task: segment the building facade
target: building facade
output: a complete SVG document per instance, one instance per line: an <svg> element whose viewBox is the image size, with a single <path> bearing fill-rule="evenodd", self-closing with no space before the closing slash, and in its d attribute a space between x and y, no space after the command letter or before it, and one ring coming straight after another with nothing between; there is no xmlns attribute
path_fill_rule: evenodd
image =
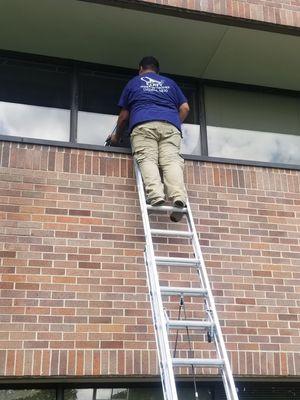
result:
<svg viewBox="0 0 300 400"><path fill-rule="evenodd" d="M188 99L192 111L183 127L182 153L185 159L185 175L189 197L220 318L225 341L241 399L300 399L300 76L300 0L180 0L174 1L84 0L3 0L0 5L0 147L0 303L0 399L58 399L63 400L162 399L143 254L144 236L128 138L116 148L104 147L104 141L115 125L118 99L125 84L136 72L136 65L145 54L159 57L162 73L175 78ZM215 371L205 369L196 374L200 394L204 400L226 399ZM186 240L174 238L154 243L161 256L189 256ZM165 283L174 286L197 285L189 270L167 269L160 275ZM193 399L189 370L180 370L179 389L183 399ZM212 348L200 335L193 351L204 357L214 354ZM203 312L201 302L188 300L189 314L193 319ZM167 217L152 218L157 228L174 228ZM168 305L172 316L179 310L174 298ZM188 351L183 342L180 352Z"/></svg>

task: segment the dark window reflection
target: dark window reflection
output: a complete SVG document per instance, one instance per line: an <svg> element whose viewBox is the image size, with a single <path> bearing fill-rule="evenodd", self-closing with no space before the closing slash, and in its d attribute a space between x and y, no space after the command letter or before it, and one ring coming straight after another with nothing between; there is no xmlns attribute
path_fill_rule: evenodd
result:
<svg viewBox="0 0 300 400"><path fill-rule="evenodd" d="M186 123L184 124L195 124L199 123L197 118L198 112L197 107L198 103L197 92L196 87L191 86L180 82L177 82L179 86L183 92L186 97L190 107L190 111L188 116L184 122Z"/></svg>
<svg viewBox="0 0 300 400"><path fill-rule="evenodd" d="M54 66L35 63L11 61L0 59L0 134L5 135L28 137L64 141L69 141L70 99L71 88L70 87L70 72L66 69Z"/></svg>
<svg viewBox="0 0 300 400"><path fill-rule="evenodd" d="M240 382L236 382L239 400L300 400L300 386L298 382L261 382L257 381L255 382L250 382L244 383ZM223 384L220 382L215 385L215 395L214 400L226 400L226 396Z"/></svg>
<svg viewBox="0 0 300 400"><path fill-rule="evenodd" d="M103 74L91 71L82 71L79 76L79 99L78 130L77 137L79 143L85 143L99 145L104 145L105 140L110 133L114 130L119 112L118 102L123 89L130 77L126 76ZM124 141L120 145L123 147L130 147L129 136L127 133Z"/></svg>
<svg viewBox="0 0 300 400"><path fill-rule="evenodd" d="M116 75L102 74L90 71L80 73L79 79L79 111L116 115L119 113L118 101L123 89L130 78L131 77Z"/></svg>

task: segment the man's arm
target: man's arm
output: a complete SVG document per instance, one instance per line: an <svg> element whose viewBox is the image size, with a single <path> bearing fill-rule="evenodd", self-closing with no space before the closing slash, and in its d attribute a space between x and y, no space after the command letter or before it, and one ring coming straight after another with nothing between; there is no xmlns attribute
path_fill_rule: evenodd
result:
<svg viewBox="0 0 300 400"><path fill-rule="evenodd" d="M127 109L123 108L120 112L117 123L117 126L115 131L111 136L111 144L113 145L117 145L123 134L128 120L129 118L129 112Z"/></svg>
<svg viewBox="0 0 300 400"><path fill-rule="evenodd" d="M190 110L189 106L187 102L186 102L182 104L181 105L179 108L179 115L181 122L185 122L184 121L188 115L189 114L189 110Z"/></svg>

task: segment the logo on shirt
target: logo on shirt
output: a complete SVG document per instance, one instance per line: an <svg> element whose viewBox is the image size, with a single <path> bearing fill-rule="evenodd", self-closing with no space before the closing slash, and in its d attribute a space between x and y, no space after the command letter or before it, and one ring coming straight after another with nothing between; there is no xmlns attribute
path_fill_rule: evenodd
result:
<svg viewBox="0 0 300 400"><path fill-rule="evenodd" d="M162 92L160 93L167 92L170 88L170 86L168 86L164 85L164 80L159 81L149 77L140 77L141 81L145 82L145 85L141 85L141 90L142 88L144 92Z"/></svg>

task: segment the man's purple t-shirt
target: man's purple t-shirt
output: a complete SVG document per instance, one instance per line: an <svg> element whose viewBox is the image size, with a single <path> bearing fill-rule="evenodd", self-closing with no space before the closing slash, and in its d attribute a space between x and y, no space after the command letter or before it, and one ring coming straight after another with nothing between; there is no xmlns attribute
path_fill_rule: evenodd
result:
<svg viewBox="0 0 300 400"><path fill-rule="evenodd" d="M129 127L130 133L135 126L143 123L153 121L166 121L175 126L181 132L181 122L179 116L179 107L184 103L188 101L179 87L172 79L151 72L134 77L129 81L123 91L118 104L120 107L128 110L130 114Z"/></svg>

